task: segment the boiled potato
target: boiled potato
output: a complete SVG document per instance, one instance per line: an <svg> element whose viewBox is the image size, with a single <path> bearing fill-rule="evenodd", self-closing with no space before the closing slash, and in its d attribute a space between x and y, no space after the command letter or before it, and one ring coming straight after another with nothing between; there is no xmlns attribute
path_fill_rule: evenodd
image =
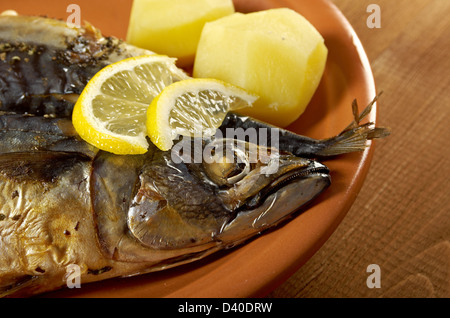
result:
<svg viewBox="0 0 450 318"><path fill-rule="evenodd" d="M282 8L246 14L236 13L206 24L201 35L197 50L193 72L194 77L216 78L239 86L261 96L253 107L243 109L239 112L278 126L285 127L297 119L304 111L311 99L318 86L324 71L328 52L321 34L300 14L290 9Z"/></svg>
<svg viewBox="0 0 450 318"><path fill-rule="evenodd" d="M156 53L178 58L178 65L183 66L192 65L202 29L205 23L219 18L234 13L234 8L232 0L134 0L131 13L127 36L127 42L134 45L150 50Z"/></svg>

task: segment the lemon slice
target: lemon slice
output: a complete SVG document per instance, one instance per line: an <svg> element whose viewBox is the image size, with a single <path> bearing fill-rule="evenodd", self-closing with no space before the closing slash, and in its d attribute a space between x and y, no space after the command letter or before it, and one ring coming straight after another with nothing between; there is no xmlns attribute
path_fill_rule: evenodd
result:
<svg viewBox="0 0 450 318"><path fill-rule="evenodd" d="M102 69L90 80L78 99L73 111L72 120L74 126L81 138L100 149L117 154L138 154L145 153L148 148L146 125L146 113L149 105L152 101L166 86L183 79L189 78L184 72L175 66L175 59L155 54L129 58L110 65Z"/></svg>
<svg viewBox="0 0 450 318"><path fill-rule="evenodd" d="M216 131L229 111L251 106L259 97L238 87L219 80L209 79L192 78L174 83L166 87L153 101L148 108L147 117L147 127L148 135L153 143L160 149L164 151L170 150L173 145L173 141L180 135L194 137L198 136L207 137L214 135Z"/></svg>

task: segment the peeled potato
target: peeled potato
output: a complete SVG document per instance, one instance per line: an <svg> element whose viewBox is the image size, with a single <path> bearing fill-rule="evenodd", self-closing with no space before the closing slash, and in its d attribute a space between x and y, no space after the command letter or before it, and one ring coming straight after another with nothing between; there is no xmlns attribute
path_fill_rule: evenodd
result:
<svg viewBox="0 0 450 318"><path fill-rule="evenodd" d="M222 17L234 13L234 7L231 0L134 0L131 13L127 36L127 42L134 45L150 50L156 53L178 58L178 65L183 66L192 65L202 29L205 23Z"/></svg>
<svg viewBox="0 0 450 318"><path fill-rule="evenodd" d="M304 111L311 99L318 86L324 71L328 52L322 36L309 21L295 11L285 8L280 8L246 14L236 13L206 24L201 35L197 50L193 72L194 77L217 78L244 88L260 96L253 107L240 110L239 112L281 127L285 127L297 119Z"/></svg>

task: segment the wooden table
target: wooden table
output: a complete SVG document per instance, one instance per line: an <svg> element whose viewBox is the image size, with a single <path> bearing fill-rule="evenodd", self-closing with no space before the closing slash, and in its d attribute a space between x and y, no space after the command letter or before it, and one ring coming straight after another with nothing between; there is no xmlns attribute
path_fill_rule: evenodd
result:
<svg viewBox="0 0 450 318"><path fill-rule="evenodd" d="M379 125L392 128L392 136L376 144L375 153L368 176L356 201L339 227L320 250L288 280L271 293L268 297L450 297L450 52L450 1L444 0L332 0L350 22L363 43L372 66L378 90L385 91L379 103ZM377 4L380 10L381 28L369 28L366 21L375 11L366 12L369 4ZM380 288L369 288L366 281L375 282L379 272ZM379 265L379 271L367 271L370 264Z"/></svg>

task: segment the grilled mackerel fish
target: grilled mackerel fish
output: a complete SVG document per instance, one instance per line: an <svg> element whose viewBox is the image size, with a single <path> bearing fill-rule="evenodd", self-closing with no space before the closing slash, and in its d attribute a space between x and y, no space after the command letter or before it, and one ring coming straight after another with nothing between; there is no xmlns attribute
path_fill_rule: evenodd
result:
<svg viewBox="0 0 450 318"><path fill-rule="evenodd" d="M269 145L253 145L244 140L235 140L244 147L232 148L236 160L232 162L221 161L194 163L187 161L175 162L171 152L163 152L151 145L147 154L132 156L120 156L101 151L81 140L73 128L70 118L74 102L90 78L104 66L123 58L149 53L112 37L104 37L94 27L70 28L63 22L42 17L0 16L0 296L29 296L66 287L68 270L76 264L80 271L82 284L114 277L134 275L161 270L197 260L219 250L232 247L278 224L316 197L330 185L330 175L326 166L318 162L319 158L364 150L369 139L386 136L388 131L374 127L373 123L360 124L373 103L360 115L355 113L355 121L339 135L325 140L316 140L279 129L279 150ZM220 128L275 128L258 121L230 113ZM269 160L248 163L253 147L278 154ZM275 172L267 174L267 166L275 160L278 168ZM201 141L204 148L209 142L222 143L223 139Z"/></svg>

